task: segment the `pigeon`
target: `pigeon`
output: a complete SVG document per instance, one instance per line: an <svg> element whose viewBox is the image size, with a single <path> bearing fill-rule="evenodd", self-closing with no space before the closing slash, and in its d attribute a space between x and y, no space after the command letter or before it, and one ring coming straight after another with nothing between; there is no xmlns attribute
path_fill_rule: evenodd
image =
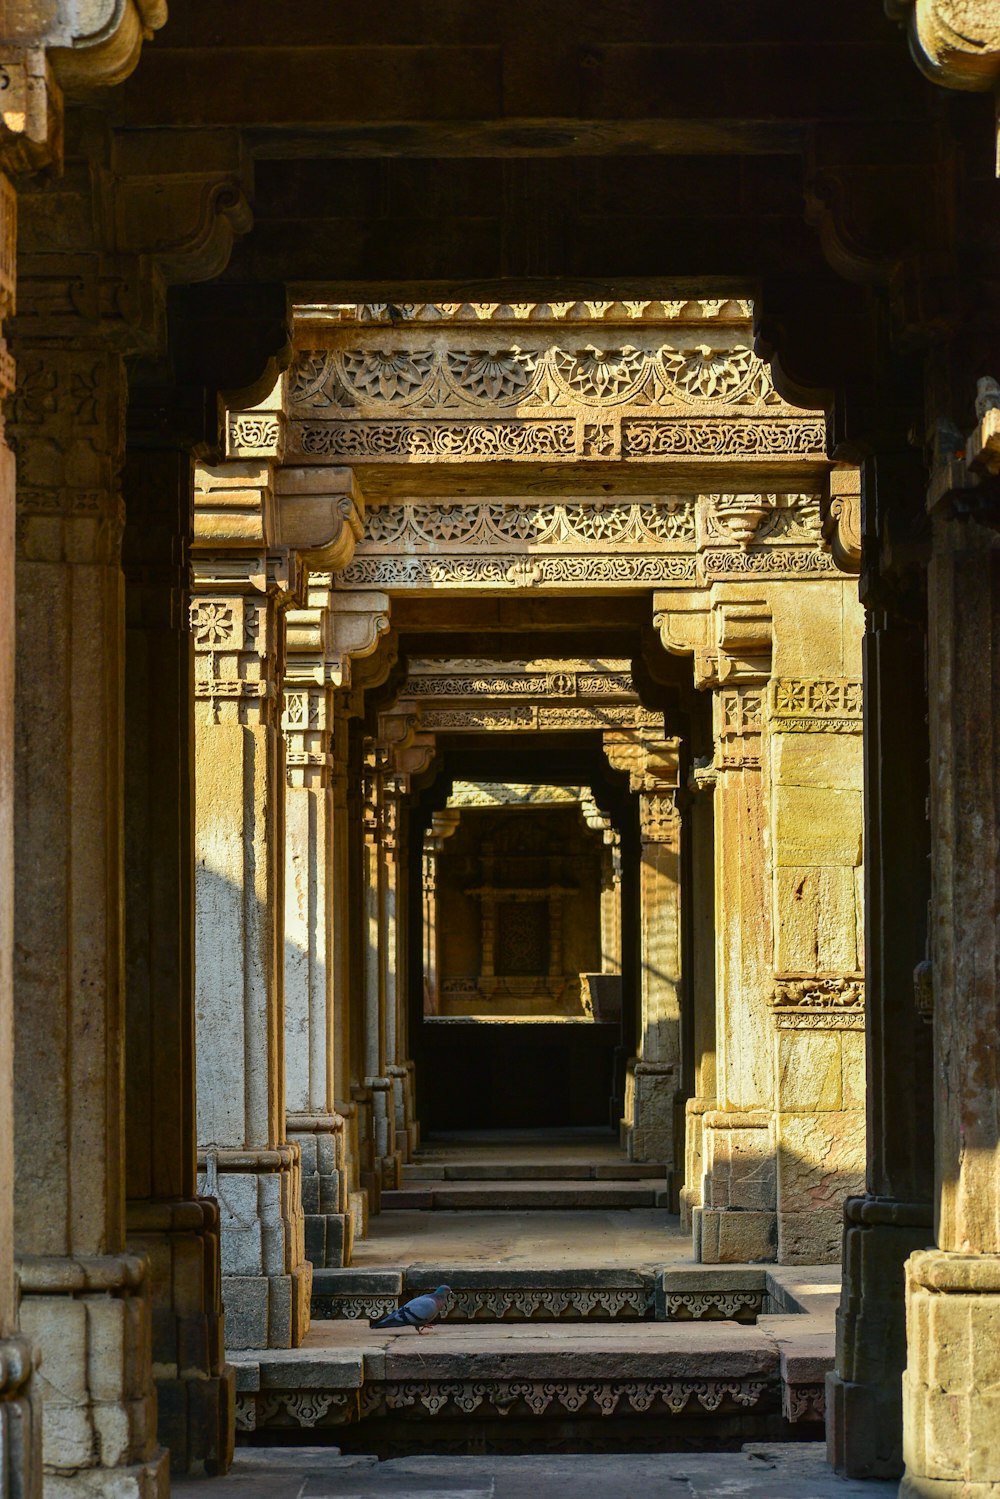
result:
<svg viewBox="0 0 1000 1499"><path fill-rule="evenodd" d="M402 1329L414 1326L419 1334L429 1329L431 1324L440 1314L452 1295L451 1289L446 1285L441 1285L434 1292L418 1296L379 1318L369 1320L369 1327L373 1329Z"/></svg>

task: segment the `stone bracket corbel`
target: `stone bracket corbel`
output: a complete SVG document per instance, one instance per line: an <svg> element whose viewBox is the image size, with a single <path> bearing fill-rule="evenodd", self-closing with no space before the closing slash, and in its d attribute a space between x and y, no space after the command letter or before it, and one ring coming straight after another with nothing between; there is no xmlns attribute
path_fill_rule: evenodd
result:
<svg viewBox="0 0 1000 1499"><path fill-rule="evenodd" d="M961 452L945 457L932 471L926 506L928 513L947 513L956 520L971 521L1000 532L1000 394L991 390L984 394L983 386L995 387L996 381L979 381L979 421Z"/></svg>
<svg viewBox="0 0 1000 1499"><path fill-rule="evenodd" d="M0 82L3 104L0 120L0 169L12 174L37 172L49 164L58 170L62 165L63 103L62 93L52 73L44 47L40 45L18 46L6 44L0 54Z"/></svg>
<svg viewBox="0 0 1000 1499"><path fill-rule="evenodd" d="M994 0L886 0L886 13L906 26L911 54L916 64L925 75L939 85L965 91L988 91L1000 76L1000 14Z"/></svg>
<svg viewBox="0 0 1000 1499"><path fill-rule="evenodd" d="M124 81L137 65L142 46L167 21L167 0L94 0L85 7L65 7L67 21L45 38L58 81L67 94L84 94L98 88L108 88ZM87 30L75 31L82 10Z"/></svg>
<svg viewBox="0 0 1000 1499"><path fill-rule="evenodd" d="M275 471L275 485L277 522L282 544L297 551L305 568L334 573L341 571L352 559L357 542L363 533L365 508L364 501L353 470L349 468L282 467ZM349 613L352 607L335 602L359 596L344 594L332 596L331 606L335 613ZM388 602L384 594L371 594L364 597L386 601L376 612L386 614L386 623L381 629L388 628ZM377 632L369 648L374 649L377 642ZM368 654L360 645L355 654Z"/></svg>
<svg viewBox="0 0 1000 1499"><path fill-rule="evenodd" d="M196 587L201 590L217 588L265 592L272 588L289 599L294 594L298 581L294 554L279 544L275 533L274 500L269 465L257 462L212 466L199 463L195 470L194 517L191 550Z"/></svg>
<svg viewBox="0 0 1000 1499"><path fill-rule="evenodd" d="M710 592L707 588L698 590L657 593L653 594L653 625L658 630L663 649L672 655L693 657L695 686L701 688L709 685L714 676L716 664L712 627Z"/></svg>
<svg viewBox="0 0 1000 1499"><path fill-rule="evenodd" d="M222 273L229 261L235 239L251 229L252 162L243 137L239 131L203 131L184 129L115 135L112 162L114 188L113 213L115 249L123 254L150 256L168 284L212 280Z"/></svg>
<svg viewBox="0 0 1000 1499"><path fill-rule="evenodd" d="M731 602L723 596L714 596L713 600L716 631L716 679L721 684L765 681L770 675L773 639L772 632L772 618L769 604L763 600Z"/></svg>
<svg viewBox="0 0 1000 1499"><path fill-rule="evenodd" d="M390 631L390 602L387 594L376 591L333 591L328 613L328 659L331 683L339 688L351 688L354 671L353 663L374 656L383 638ZM391 661L384 664L383 681L391 667ZM377 685L374 679L364 682L365 688Z"/></svg>
<svg viewBox="0 0 1000 1499"><path fill-rule="evenodd" d="M680 784L679 763L680 739L657 737L641 730L616 730L605 732L603 736L604 753L613 769L629 774L630 789L635 793L676 790Z"/></svg>
<svg viewBox="0 0 1000 1499"><path fill-rule="evenodd" d="M829 473L829 488L821 503L822 533L837 566L842 572L853 575L860 574L862 550L861 523L861 469L852 464L839 464Z"/></svg>
<svg viewBox="0 0 1000 1499"><path fill-rule="evenodd" d="M409 793L414 780L425 774L432 764L437 752L437 743L435 734L422 733L417 730L408 744L394 748L393 753L394 770L404 793Z"/></svg>

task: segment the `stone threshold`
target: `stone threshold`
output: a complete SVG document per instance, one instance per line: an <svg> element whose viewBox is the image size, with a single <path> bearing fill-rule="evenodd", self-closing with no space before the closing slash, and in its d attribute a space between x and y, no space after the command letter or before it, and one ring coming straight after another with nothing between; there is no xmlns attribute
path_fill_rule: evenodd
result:
<svg viewBox="0 0 1000 1499"><path fill-rule="evenodd" d="M462 1163L438 1163L421 1161L401 1167L401 1181L404 1187L433 1182L561 1182L592 1181L607 1182L656 1180L664 1184L667 1171L662 1163L631 1162L626 1160L607 1162L570 1162L554 1159L550 1161L526 1162L471 1161Z"/></svg>
<svg viewBox="0 0 1000 1499"><path fill-rule="evenodd" d="M662 1177L651 1180L592 1179L567 1180L519 1179L429 1182L382 1191L381 1210L468 1211L609 1210L661 1208L669 1212L671 1200L669 1183Z"/></svg>
<svg viewBox="0 0 1000 1499"><path fill-rule="evenodd" d="M690 1263L654 1273L651 1286L642 1272L627 1286L621 1271L603 1272L615 1282L590 1289L651 1295L658 1321L577 1319L515 1321L472 1317L472 1325L444 1321L430 1335L369 1329L366 1310L315 1323L301 1349L233 1352L237 1381L237 1427L244 1434L285 1431L312 1432L371 1419L517 1419L670 1416L691 1420L719 1413L774 1418L815 1432L825 1418L824 1384L834 1356L834 1316L839 1297L838 1267L704 1266ZM370 1296L390 1306L434 1282L442 1266L412 1266L405 1272L325 1272L356 1276ZM723 1316L731 1301L746 1314L753 1296L761 1308L752 1326ZM528 1281L521 1291L541 1290L537 1272L505 1272ZM548 1272L546 1279L580 1276L573 1272ZM478 1289L455 1284L460 1296ZM504 1272L495 1271L494 1294Z"/></svg>

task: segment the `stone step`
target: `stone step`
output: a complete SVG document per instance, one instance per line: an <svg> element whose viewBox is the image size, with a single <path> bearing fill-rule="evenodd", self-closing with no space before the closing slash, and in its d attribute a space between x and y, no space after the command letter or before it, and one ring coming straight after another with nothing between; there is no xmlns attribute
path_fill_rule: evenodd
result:
<svg viewBox="0 0 1000 1499"><path fill-rule="evenodd" d="M724 1322L699 1324L565 1325L442 1326L424 1337L408 1329L397 1333L369 1329L366 1323L315 1323L302 1348L232 1353L237 1375L237 1428L242 1432L282 1431L312 1442L326 1429L380 1420L502 1421L641 1419L700 1422L715 1416L768 1420L768 1436L784 1430L781 1364L776 1343L755 1328ZM758 1428L741 1423L741 1436Z"/></svg>
<svg viewBox="0 0 1000 1499"><path fill-rule="evenodd" d="M418 1161L402 1166L401 1181L404 1186L433 1182L494 1181L544 1182L573 1181L621 1181L664 1180L666 1173L663 1163L626 1161L602 1163L568 1162L557 1160L537 1162L516 1162L476 1161L451 1164Z"/></svg>
<svg viewBox="0 0 1000 1499"><path fill-rule="evenodd" d="M586 1180L573 1181L489 1180L483 1181L429 1182L424 1185L415 1184L381 1193L382 1212L402 1209L429 1211L594 1209L599 1210L631 1208L670 1208L670 1195L667 1181L662 1178L642 1181Z"/></svg>
<svg viewBox="0 0 1000 1499"><path fill-rule="evenodd" d="M513 1270L492 1266L469 1269L450 1263L415 1263L400 1271L314 1270L312 1312L316 1319L376 1317L415 1296L444 1283L450 1286L455 1294L443 1321L450 1325L473 1322L649 1320L654 1316L655 1272L597 1268Z"/></svg>
<svg viewBox="0 0 1000 1499"><path fill-rule="evenodd" d="M775 1304L768 1294L764 1267L690 1267L683 1270L627 1269L596 1266L569 1268L509 1268L493 1265L473 1267L437 1260L389 1270L313 1269L312 1316L319 1320L377 1318L405 1301L444 1283L455 1293L441 1324L514 1322L701 1321L726 1320L750 1323Z"/></svg>

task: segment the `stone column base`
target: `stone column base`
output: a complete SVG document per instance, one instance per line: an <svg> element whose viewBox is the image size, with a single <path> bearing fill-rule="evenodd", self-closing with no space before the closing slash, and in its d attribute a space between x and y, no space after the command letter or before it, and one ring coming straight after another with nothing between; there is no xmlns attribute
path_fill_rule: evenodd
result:
<svg viewBox="0 0 1000 1499"><path fill-rule="evenodd" d="M704 1206L691 1214L696 1225L697 1253L704 1263L766 1262L775 1260L777 1244L776 1173L772 1115L764 1111L714 1110L703 1114Z"/></svg>
<svg viewBox="0 0 1000 1499"><path fill-rule="evenodd" d="M338 1101L335 1106L338 1117L343 1118L343 1160L345 1231L345 1267L351 1263L355 1242L367 1234L368 1214L367 1193L361 1188L361 1156L358 1106L356 1102Z"/></svg>
<svg viewBox="0 0 1000 1499"><path fill-rule="evenodd" d="M155 1392L151 1360L151 1307L146 1259L134 1255L84 1257L28 1256L18 1261L21 1328L41 1354L35 1382L44 1411L43 1448L46 1499L108 1499L168 1499L168 1454L157 1445Z"/></svg>
<svg viewBox="0 0 1000 1499"><path fill-rule="evenodd" d="M36 1354L30 1343L22 1338L0 1339L0 1493L7 1499L42 1499L42 1413L36 1379Z"/></svg>
<svg viewBox="0 0 1000 1499"><path fill-rule="evenodd" d="M1000 1484L1000 1255L963 1254L938 1250L921 1250L911 1255L906 1266L907 1365L903 1378L903 1453L906 1468L899 1492L903 1499L999 1499Z"/></svg>
<svg viewBox="0 0 1000 1499"><path fill-rule="evenodd" d="M676 1136L675 1113L678 1101L677 1069L672 1065L637 1060L630 1068L631 1111L626 1103L626 1117L631 1116L631 1128L629 1134L629 1157L636 1161L664 1162L669 1176L675 1167L674 1154Z"/></svg>
<svg viewBox="0 0 1000 1499"><path fill-rule="evenodd" d="M388 1066L386 1070L392 1084L391 1109L396 1151L401 1163L407 1163L411 1158L409 1129L412 1118L412 1077L413 1063Z"/></svg>
<svg viewBox="0 0 1000 1499"><path fill-rule="evenodd" d="M226 1363L221 1293L219 1208L212 1198L188 1200L133 1200L127 1203L126 1226L129 1250L147 1256L152 1303L152 1357L157 1396L159 1441L169 1452L172 1473L213 1476L225 1473L232 1464L234 1440L235 1370Z"/></svg>
<svg viewBox="0 0 1000 1499"><path fill-rule="evenodd" d="M843 1288L837 1318L837 1367L826 1379L827 1459L838 1473L855 1478L890 1478L902 1474L902 1374L906 1359L905 1310L905 1264L909 1255L925 1247L933 1237L932 1206L869 1196L848 1198L844 1210Z"/></svg>
<svg viewBox="0 0 1000 1499"><path fill-rule="evenodd" d="M305 1256L317 1268L343 1268L349 1261L350 1238L347 1228L346 1201L347 1197L344 1168L344 1119L338 1114L310 1115L290 1112L287 1119L288 1139L300 1147Z"/></svg>
<svg viewBox="0 0 1000 1499"><path fill-rule="evenodd" d="M234 1349L299 1346L309 1326L312 1265L305 1257L298 1145L286 1142L271 1150L214 1150L199 1154L198 1190L219 1200L221 1231L222 1298L225 1310L227 1346Z"/></svg>

